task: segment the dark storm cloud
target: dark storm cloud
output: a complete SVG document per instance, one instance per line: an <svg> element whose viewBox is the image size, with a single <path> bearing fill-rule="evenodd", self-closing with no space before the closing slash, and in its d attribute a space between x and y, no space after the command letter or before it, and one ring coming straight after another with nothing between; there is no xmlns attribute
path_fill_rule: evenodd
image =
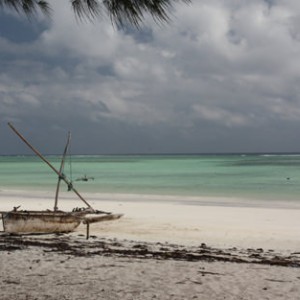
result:
<svg viewBox="0 0 300 300"><path fill-rule="evenodd" d="M12 136L4 122L12 121L27 134L47 153L60 153L67 130L73 131L74 153L144 153L215 152L243 152L300 151L300 141L297 137L300 120L300 43L300 4L295 0L283 1L236 1L205 0L193 2L190 6L178 5L172 24L161 27L150 22L140 31L129 29L115 30L107 19L93 24L76 22L70 8L60 1L53 1L54 9L53 21L49 24L42 19L30 23L13 15L0 18L0 116L1 121L0 132L0 154L27 152Z"/></svg>

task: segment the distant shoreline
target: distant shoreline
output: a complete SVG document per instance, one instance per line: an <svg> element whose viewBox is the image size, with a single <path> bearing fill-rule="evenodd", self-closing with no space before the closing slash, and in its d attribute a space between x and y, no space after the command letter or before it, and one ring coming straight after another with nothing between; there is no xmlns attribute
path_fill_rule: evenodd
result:
<svg viewBox="0 0 300 300"><path fill-rule="evenodd" d="M279 156L283 155L290 156L299 156L300 152L275 152L269 151L271 152L213 152L209 153L205 152L203 153L199 152L183 153L147 153L108 153L89 153L91 154L75 153L71 155L73 156L129 156L244 156L242 155L249 156L263 156L267 155L274 156ZM4 153L0 155L0 157L32 157L30 156L36 157L36 154L26 153L18 153L14 154ZM48 153L44 156L61 156L61 153Z"/></svg>

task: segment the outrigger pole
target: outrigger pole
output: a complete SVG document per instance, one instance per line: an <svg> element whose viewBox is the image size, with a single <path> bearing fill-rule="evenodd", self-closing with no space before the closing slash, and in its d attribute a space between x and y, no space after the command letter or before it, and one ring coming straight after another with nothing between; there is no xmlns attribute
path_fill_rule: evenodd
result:
<svg viewBox="0 0 300 300"><path fill-rule="evenodd" d="M90 208L93 213L95 211L91 206L79 193L73 186L71 181L68 180L65 175L56 169L47 159L43 157L43 155L30 144L17 130L9 121L8 125L20 138L30 149L48 165L58 176L59 178L59 180L63 180L67 185L69 190L73 190L74 193Z"/></svg>

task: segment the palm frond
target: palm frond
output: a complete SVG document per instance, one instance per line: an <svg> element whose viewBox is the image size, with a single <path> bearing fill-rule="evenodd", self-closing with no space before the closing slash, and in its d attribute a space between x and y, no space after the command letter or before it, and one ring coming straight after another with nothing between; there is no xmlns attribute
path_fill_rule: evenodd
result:
<svg viewBox="0 0 300 300"><path fill-rule="evenodd" d="M51 9L47 1L41 0L0 0L0 8L7 7L16 11L19 13L24 13L28 16L30 16L36 13L38 9L40 9L44 15L50 16L51 12Z"/></svg>
<svg viewBox="0 0 300 300"><path fill-rule="evenodd" d="M1 8L6 7L13 9L16 11L19 11L20 5L20 1L18 0L0 0L0 6Z"/></svg>
<svg viewBox="0 0 300 300"><path fill-rule="evenodd" d="M99 2L96 0L72 0L71 2L75 15L79 17L79 19L90 19L88 20L94 19L99 15L101 11Z"/></svg>
<svg viewBox="0 0 300 300"><path fill-rule="evenodd" d="M36 2L32 0L25 0L27 1L22 1L23 3L22 2L23 7L22 7L24 12L25 12L26 15L29 15L36 12Z"/></svg>
<svg viewBox="0 0 300 300"><path fill-rule="evenodd" d="M157 22L168 22L170 19L169 15L173 5L177 2L190 3L192 0L71 0L72 5L75 13L81 20L86 18L93 19L99 16L101 12L103 12L110 17L112 23L122 27L123 25L128 23L137 27L144 21L146 14L150 14Z"/></svg>
<svg viewBox="0 0 300 300"><path fill-rule="evenodd" d="M40 10L41 10L43 14L49 17L50 17L52 10L48 2L47 2L43 0L39 1L38 2L38 6Z"/></svg>
<svg viewBox="0 0 300 300"><path fill-rule="evenodd" d="M146 14L150 14L156 21L161 22L169 22L170 18L169 16L173 6L177 2L189 3L192 0L103 0L103 5L105 6L106 12L110 17L112 23L122 26L127 23L129 23L137 27L144 21Z"/></svg>
<svg viewBox="0 0 300 300"><path fill-rule="evenodd" d="M168 22L170 19L170 13L174 4L180 2L188 4L192 0L68 0L70 1L76 16L80 19L87 19L92 20L98 17L103 12L108 15L114 25L122 26L125 24L130 24L138 27L144 20L146 14L150 14L157 22ZM8 7L13 9L20 13L24 12L27 15L33 15L39 8L45 15L49 16L51 12L51 8L46 0L0 0L0 7Z"/></svg>

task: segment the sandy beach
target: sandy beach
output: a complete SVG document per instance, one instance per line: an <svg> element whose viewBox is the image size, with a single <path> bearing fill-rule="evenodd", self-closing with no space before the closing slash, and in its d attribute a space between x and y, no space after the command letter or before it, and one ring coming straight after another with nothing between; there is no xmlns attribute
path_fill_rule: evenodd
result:
<svg viewBox="0 0 300 300"><path fill-rule="evenodd" d="M161 202L153 196L119 195L94 195L89 195L90 202L94 208L125 214L119 221L91 224L91 239L85 240L85 226L81 225L75 232L67 235L50 235L15 237L2 234L0 239L1 299L300 299L300 207L295 203L272 203L272 208L267 202L243 201L236 199L204 199L196 204L191 197L186 203L167 196ZM0 195L1 210L10 210L13 206L22 205L23 209L43 209L52 208L52 195L46 192L41 193L1 190ZM70 195L63 193L62 209L66 210L75 207Z"/></svg>

